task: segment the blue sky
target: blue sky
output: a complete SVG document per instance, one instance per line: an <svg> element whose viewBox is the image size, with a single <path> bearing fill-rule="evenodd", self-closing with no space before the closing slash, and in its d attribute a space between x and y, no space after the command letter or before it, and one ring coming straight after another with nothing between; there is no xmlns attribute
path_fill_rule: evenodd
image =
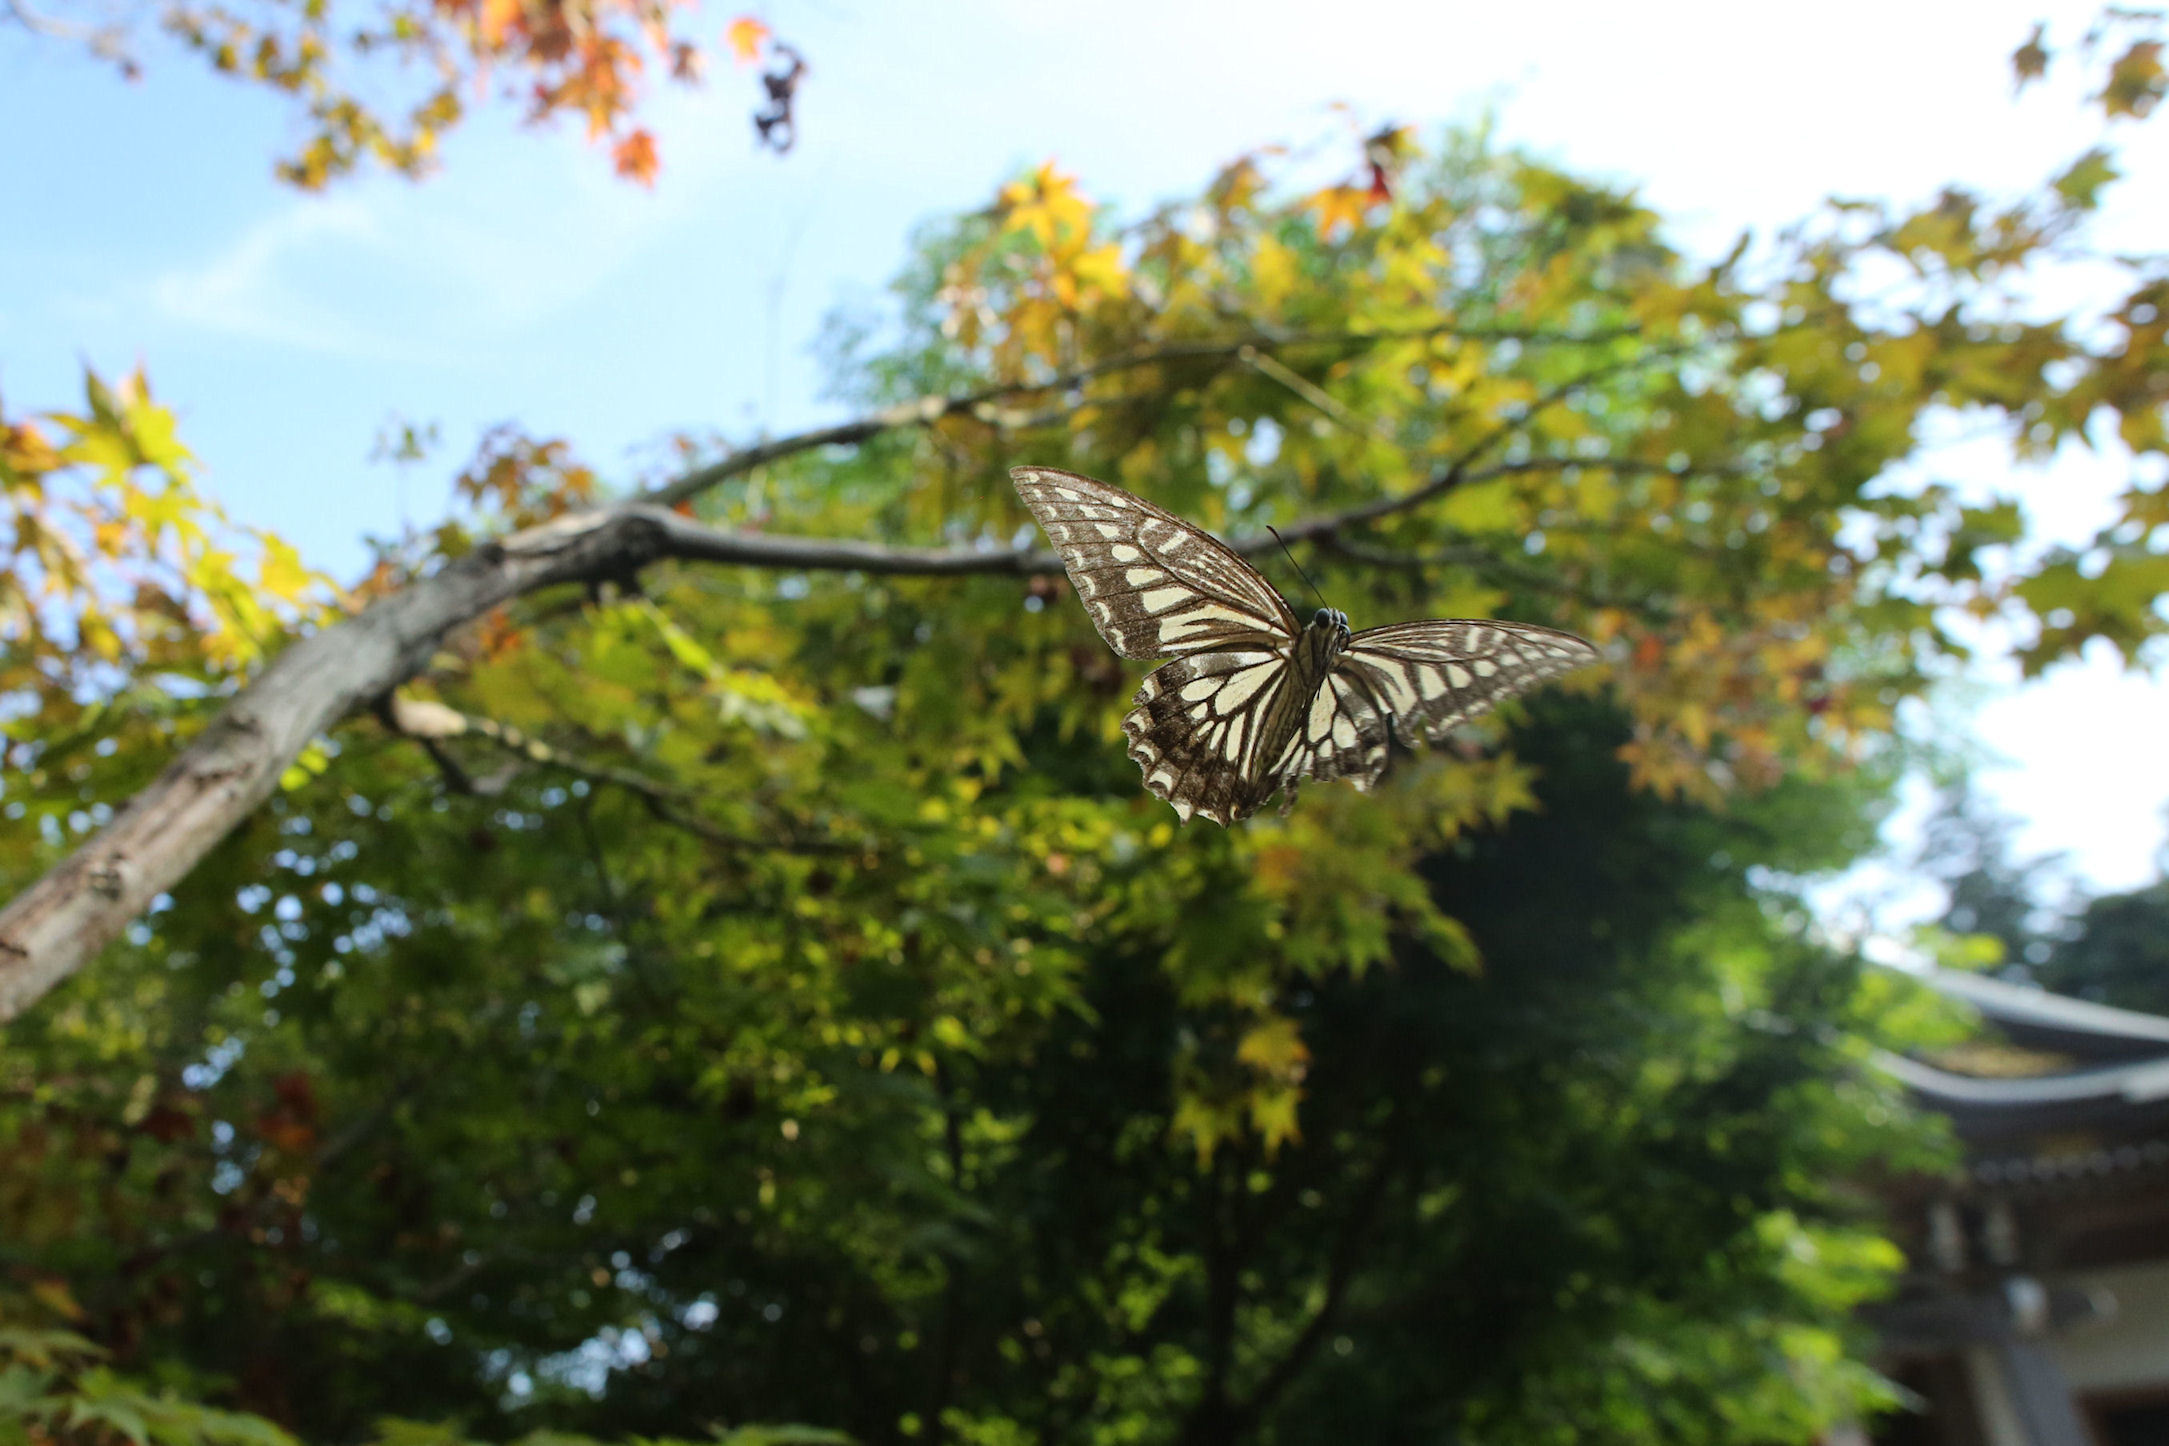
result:
<svg viewBox="0 0 2169 1446"><path fill-rule="evenodd" d="M1828 193L1921 199L1949 180L2003 192L2034 184L2098 135L2068 88L2011 99L2007 56L2040 17L2072 39L2094 12L2092 3L1599 4L1159 3L881 5L869 0L775 0L760 12L811 59L798 151L780 160L751 146L752 79L720 64L705 93L666 93L658 111L665 169L653 194L620 183L571 127L532 131L495 109L454 135L443 172L421 186L376 176L303 197L272 182L269 160L297 134L278 98L210 78L193 59L153 50L140 85L14 29L0 29L0 182L32 204L0 213L0 392L13 410L70 403L84 362L114 373L143 360L231 512L284 534L336 574L359 570L362 537L441 517L446 476L490 423L513 419L622 477L667 432L714 429L740 439L829 419L811 344L833 307L873 307L920 221L981 204L1016 169L1054 157L1097 197L1130 209L1193 189L1229 157L1268 140L1312 140L1336 125L1328 106L1353 101L1365 119L1434 123L1496 113L1501 135L1582 170L1636 185L1701 252L1799 216ZM2169 691L2095 659L2024 690L1989 665L1977 727L1987 747L2017 760L1988 781L2030 820L2028 847L2072 849L2083 875L2122 888L2149 876L2169 797ZM2125 132L2130 172L2107 221L2119 246L2159 250L2169 229L2169 122ZM2030 510L2051 534L2081 536L2124 474L2114 463L2078 455L2025 482ZM440 426L444 451L408 475L367 461L375 436L394 417ZM1992 451L1954 446L1933 464L1985 487L2005 476ZM708 0L717 31L739 6Z"/></svg>

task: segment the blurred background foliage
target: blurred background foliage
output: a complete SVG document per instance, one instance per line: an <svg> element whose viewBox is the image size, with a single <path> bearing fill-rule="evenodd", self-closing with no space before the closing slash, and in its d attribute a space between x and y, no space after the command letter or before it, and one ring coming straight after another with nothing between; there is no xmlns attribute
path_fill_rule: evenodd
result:
<svg viewBox="0 0 2169 1446"><path fill-rule="evenodd" d="M1896 1403L1851 1316L1902 1264L1877 1225L1875 1183L1944 1157L1867 1055L1948 1036L1948 1020L1816 930L1801 886L1869 851L1902 758L1892 718L1966 651L1957 614L2010 621L2039 669L2099 639L2131 656L2163 630L2165 492L2138 480L2084 552L2028 549L2022 509L1983 483L1892 482L1932 412L1973 413L2026 458L2107 428L2137 455L2163 452L2166 277L2152 258L2091 257L2119 286L2098 311L2046 318L2017 298L2025 277L2078 254L2114 158L2094 151L2017 199L1949 193L1914 215L1843 203L1712 266L1677 254L1637 200L1467 134L1385 129L1352 146L1345 179L1295 185L1260 151L1149 216L1113 218L1052 164L920 237L886 313L841 317L830 335L837 398L858 408L985 390L987 402L761 466L680 504L715 526L891 541L1031 542L1003 469L1027 461L1099 474L1227 532L1370 508L1305 547L1305 568L1359 626L1423 615L1509 615L1590 635L1609 660L1357 794L1325 786L1244 829L1178 828L1122 755L1118 722L1132 685L1061 582L672 568L525 599L456 638L399 700L319 741L268 805L105 956L11 1025L0 1082L0 1433L36 1443L656 1439L930 1441L1800 1442ZM104 819L279 646L503 531L629 492L556 441L500 433L464 473L470 513L396 544L351 592L208 509L146 381L92 386L82 415L0 418L8 552L0 880L12 894ZM2106 902L2032 961L2062 984L2144 1006ZM730 449L681 437L688 472Z"/></svg>

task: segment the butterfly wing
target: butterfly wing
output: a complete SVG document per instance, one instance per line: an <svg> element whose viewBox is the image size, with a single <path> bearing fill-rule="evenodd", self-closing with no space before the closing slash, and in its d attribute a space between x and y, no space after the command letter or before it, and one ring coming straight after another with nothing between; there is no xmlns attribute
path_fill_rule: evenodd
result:
<svg viewBox="0 0 2169 1446"><path fill-rule="evenodd" d="M1305 778L1327 781L1348 778L1359 791L1366 791L1385 773L1392 737L1390 716L1381 710L1361 674L1341 666L1329 674L1310 700L1301 726L1289 740L1272 772L1274 778L1291 784Z"/></svg>
<svg viewBox="0 0 2169 1446"><path fill-rule="evenodd" d="M1431 620L1390 625L1356 633L1311 705L1303 727L1273 771L1287 778L1348 778L1366 789L1384 773L1392 739L1433 742L1502 701L1599 659L1596 648L1574 635L1533 625L1483 620Z"/></svg>
<svg viewBox="0 0 2169 1446"><path fill-rule="evenodd" d="M1171 661L1147 676L1133 699L1135 706L1123 721L1130 755L1140 766L1147 790L1170 803L1186 823L1194 812L1227 826L1254 811L1278 786L1279 774L1268 767L1277 725L1305 701L1293 697L1294 673L1284 652L1267 648L1236 648L1196 654Z"/></svg>
<svg viewBox="0 0 2169 1446"><path fill-rule="evenodd" d="M1055 469L1025 467L1012 469L1013 484L1054 545L1097 630L1120 657L1136 659L1181 657L1223 649L1289 649L1300 629L1278 591L1237 554L1204 531L1111 484Z"/></svg>

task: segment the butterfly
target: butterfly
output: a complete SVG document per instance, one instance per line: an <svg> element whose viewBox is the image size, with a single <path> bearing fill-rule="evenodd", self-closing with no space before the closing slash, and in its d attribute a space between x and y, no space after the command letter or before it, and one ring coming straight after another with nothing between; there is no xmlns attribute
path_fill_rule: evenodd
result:
<svg viewBox="0 0 2169 1446"><path fill-rule="evenodd" d="M1291 800L1301 779L1346 779L1366 791L1383 776L1394 740L1439 742L1450 730L1504 700L1598 659L1597 649L1575 635L1528 624L1480 620L1420 620L1352 632L1346 614L1324 607L1302 626L1275 587L1226 544L1155 505L1102 481L1046 467L1013 468L1012 483L1055 547L1098 632L1121 658L1170 660L1145 678L1122 725L1148 791L1171 804L1185 823L1196 813L1226 826L1249 816L1285 785Z"/></svg>

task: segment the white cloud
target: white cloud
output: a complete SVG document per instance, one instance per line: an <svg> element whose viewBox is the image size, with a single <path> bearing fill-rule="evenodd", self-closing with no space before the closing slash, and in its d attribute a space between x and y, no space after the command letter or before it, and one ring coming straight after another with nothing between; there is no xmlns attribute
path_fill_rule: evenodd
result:
<svg viewBox="0 0 2169 1446"><path fill-rule="evenodd" d="M382 344L322 297L324 289L310 274L316 255L337 242L367 241L382 234L371 208L357 196L337 196L290 203L272 216L249 225L228 247L205 263L166 270L151 280L148 290L153 311L170 321L276 345L342 353L378 351Z"/></svg>
<svg viewBox="0 0 2169 1446"><path fill-rule="evenodd" d="M172 323L280 347L388 361L442 361L484 352L507 333L542 324L593 294L639 258L731 164L723 148L688 143L671 150L672 184L652 194L613 176L606 151L571 134L536 134L483 122L453 143L461 153L443 175L422 186L385 176L362 179L324 195L279 194L273 212L246 223L215 256L159 272L147 285L152 312ZM712 97L659 99L658 119L691 137L713 129Z"/></svg>

